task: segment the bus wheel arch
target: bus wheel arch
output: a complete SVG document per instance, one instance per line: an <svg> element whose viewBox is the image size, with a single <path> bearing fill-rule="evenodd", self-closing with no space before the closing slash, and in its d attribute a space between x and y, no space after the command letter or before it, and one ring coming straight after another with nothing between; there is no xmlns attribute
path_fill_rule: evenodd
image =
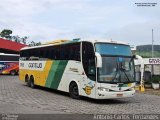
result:
<svg viewBox="0 0 160 120"><path fill-rule="evenodd" d="M32 86L31 85L29 76L28 73L25 77L25 82L26 82L28 87Z"/></svg>
<svg viewBox="0 0 160 120"><path fill-rule="evenodd" d="M26 74L25 77L25 82L28 82L29 78L28 74Z"/></svg>
<svg viewBox="0 0 160 120"><path fill-rule="evenodd" d="M80 98L79 93L79 89L78 85L75 81L71 81L69 85L69 93L71 98L75 99L79 99Z"/></svg>
<svg viewBox="0 0 160 120"><path fill-rule="evenodd" d="M34 76L32 75L31 75L29 80L30 82L30 86L31 88L35 88L34 80Z"/></svg>

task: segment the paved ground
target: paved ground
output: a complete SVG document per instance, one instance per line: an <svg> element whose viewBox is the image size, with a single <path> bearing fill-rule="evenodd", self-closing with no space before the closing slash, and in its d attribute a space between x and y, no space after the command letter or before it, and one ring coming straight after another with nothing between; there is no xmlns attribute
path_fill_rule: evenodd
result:
<svg viewBox="0 0 160 120"><path fill-rule="evenodd" d="M18 80L18 76L4 76L0 75L0 113L11 113L16 114L21 113L25 114L42 113L44 114L51 113L55 114L60 113L71 114L69 113L90 114L110 114L108 113L115 114L141 114L143 113L148 114L146 113L155 114L160 114L160 96L144 94L141 94L137 93L134 98L129 98L114 100L94 100L86 98L82 98L81 100L75 100L69 97L69 95L65 93L47 89L39 87L36 89L32 89L28 87L22 82Z"/></svg>
<svg viewBox="0 0 160 120"><path fill-rule="evenodd" d="M160 89L153 90L155 89L151 88L148 88L144 90L146 91L142 93L146 94L155 95L156 95L160 96Z"/></svg>

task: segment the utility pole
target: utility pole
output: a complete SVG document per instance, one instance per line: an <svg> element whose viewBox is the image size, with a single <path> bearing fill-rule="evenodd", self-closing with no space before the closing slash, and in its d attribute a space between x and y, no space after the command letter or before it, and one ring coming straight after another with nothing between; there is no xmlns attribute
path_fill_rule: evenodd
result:
<svg viewBox="0 0 160 120"><path fill-rule="evenodd" d="M152 59L154 56L154 45L153 32L153 28L152 30Z"/></svg>
<svg viewBox="0 0 160 120"><path fill-rule="evenodd" d="M154 56L154 43L153 32L153 28L152 30L152 59ZM152 68L151 72L153 76L154 74L154 66L153 64L151 70Z"/></svg>

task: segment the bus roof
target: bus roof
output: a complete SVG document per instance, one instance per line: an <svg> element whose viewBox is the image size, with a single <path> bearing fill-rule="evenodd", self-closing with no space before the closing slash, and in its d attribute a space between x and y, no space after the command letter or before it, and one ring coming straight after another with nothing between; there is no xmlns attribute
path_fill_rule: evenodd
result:
<svg viewBox="0 0 160 120"><path fill-rule="evenodd" d="M94 43L100 42L105 43L110 43L117 44L130 45L128 43L117 41L114 40L114 42L111 38L111 40L105 39L85 39L80 41L88 41Z"/></svg>
<svg viewBox="0 0 160 120"><path fill-rule="evenodd" d="M130 45L127 43L123 42L119 42L111 40L100 39L100 40L93 39L93 40L90 39L86 40L88 39L85 39L77 41L71 40L59 40L51 42L46 43L39 46L27 47L22 48L21 50L31 49L36 48L46 47L56 45L67 44L71 43L75 43L84 41L94 43L99 43L97 42L106 43L119 44L126 45Z"/></svg>
<svg viewBox="0 0 160 120"><path fill-rule="evenodd" d="M0 53L0 56L19 56L19 54L12 54Z"/></svg>
<svg viewBox="0 0 160 120"><path fill-rule="evenodd" d="M41 44L44 45L55 44L59 43L68 42L71 40L56 40L48 42Z"/></svg>

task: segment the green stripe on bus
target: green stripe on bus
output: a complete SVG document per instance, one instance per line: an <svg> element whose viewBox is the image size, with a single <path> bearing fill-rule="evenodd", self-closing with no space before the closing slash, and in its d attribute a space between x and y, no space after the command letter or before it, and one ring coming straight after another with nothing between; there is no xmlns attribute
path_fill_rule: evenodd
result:
<svg viewBox="0 0 160 120"><path fill-rule="evenodd" d="M60 62L57 68L53 79L52 78L51 88L57 89L62 78L62 76L66 67L66 66L68 62L68 60L64 60L60 61Z"/></svg>
<svg viewBox="0 0 160 120"><path fill-rule="evenodd" d="M52 81L55 75L57 69L60 61L53 61L51 68L49 72L47 80L45 86L50 88L51 86Z"/></svg>
<svg viewBox="0 0 160 120"><path fill-rule="evenodd" d="M118 87L128 87L128 85L126 84L119 84Z"/></svg>
<svg viewBox="0 0 160 120"><path fill-rule="evenodd" d="M51 69L48 76L46 83L46 85L44 86L51 88L57 89L61 80L63 74L66 66L68 62L68 60L64 60L60 61L61 60L55 60L52 64Z"/></svg>

